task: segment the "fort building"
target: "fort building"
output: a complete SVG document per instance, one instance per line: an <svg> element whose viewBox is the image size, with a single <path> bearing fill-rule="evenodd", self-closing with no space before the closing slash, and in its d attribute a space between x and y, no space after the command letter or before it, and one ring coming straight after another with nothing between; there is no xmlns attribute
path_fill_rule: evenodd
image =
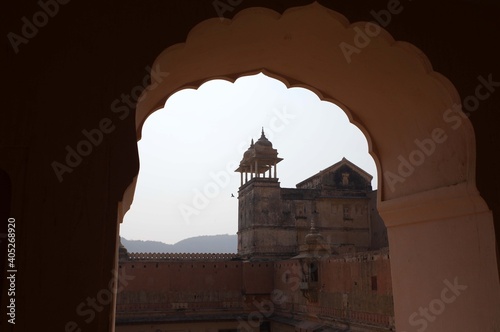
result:
<svg viewBox="0 0 500 332"><path fill-rule="evenodd" d="M237 170L241 175L238 216L238 254L186 254L130 253L121 245L119 268L130 279L118 295L116 328L118 332L175 331L371 331L390 331L394 329L394 316L388 243L384 224L377 212L375 201L376 193L371 186L371 176L345 158L296 185L296 188L281 188L277 174L277 165L282 159L263 131L257 142L252 141Z"/></svg>

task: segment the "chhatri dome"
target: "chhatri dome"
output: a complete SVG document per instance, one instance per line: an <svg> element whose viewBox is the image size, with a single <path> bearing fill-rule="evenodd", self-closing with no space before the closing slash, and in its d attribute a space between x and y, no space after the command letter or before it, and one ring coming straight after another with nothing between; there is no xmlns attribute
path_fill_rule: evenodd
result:
<svg viewBox="0 0 500 332"><path fill-rule="evenodd" d="M271 142L266 138L263 127L262 129L261 136L256 142L252 139L249 147L243 156L243 158L240 162L239 167L235 171L241 173L241 185L253 179L273 179L277 180L277 170L276 165L284 159L278 157L278 151L274 149Z"/></svg>
<svg viewBox="0 0 500 332"><path fill-rule="evenodd" d="M263 127L262 129L261 136L257 142L255 144L259 146L263 146L272 148L272 143L266 138Z"/></svg>

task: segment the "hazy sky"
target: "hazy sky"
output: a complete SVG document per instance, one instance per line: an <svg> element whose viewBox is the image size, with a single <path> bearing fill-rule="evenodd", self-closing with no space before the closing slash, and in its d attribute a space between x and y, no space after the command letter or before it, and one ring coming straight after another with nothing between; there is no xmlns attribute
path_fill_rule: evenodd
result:
<svg viewBox="0 0 500 332"><path fill-rule="evenodd" d="M281 82L260 74L240 78L234 84L223 80L213 80L202 85L198 90L188 89L179 91L167 100L164 109L157 111L148 118L143 128L142 138L138 144L140 156L140 170L134 201L121 226L121 236L130 239L151 240L174 243L186 238L200 235L233 234L237 233L237 195L240 182L239 173L234 173L252 138L256 140L260 137L262 127L283 161L278 164L278 175L282 187L290 187L326 168L345 157L373 176L372 187L376 188L377 180L375 163L369 154L366 139L359 129L350 123L342 110L332 103L320 101L316 95L308 90L300 88L287 89Z"/></svg>

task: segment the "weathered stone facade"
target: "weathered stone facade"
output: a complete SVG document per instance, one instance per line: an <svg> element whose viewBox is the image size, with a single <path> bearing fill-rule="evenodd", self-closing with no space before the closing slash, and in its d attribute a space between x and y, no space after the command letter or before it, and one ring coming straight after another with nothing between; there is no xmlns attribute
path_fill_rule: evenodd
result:
<svg viewBox="0 0 500 332"><path fill-rule="evenodd" d="M117 332L171 331L274 331L391 331L394 327L394 313L388 244L384 224L376 212L375 199L376 194L371 187L371 176L345 159L298 184L296 188L280 188L275 165L282 160L263 133L256 143L252 142L237 170L242 174L239 195L238 254L182 254L128 253L121 247L119 269L131 279L118 295L117 316Z"/></svg>
<svg viewBox="0 0 500 332"><path fill-rule="evenodd" d="M333 253L373 250L388 246L387 237L383 223L377 213L375 205L376 195L372 190L371 184L372 176L344 158L339 162L311 177L297 184L296 188L281 188L275 173L271 174L270 168L258 168L252 165L271 164L275 166L282 159L277 157L277 152L263 134L255 144L252 142L237 170L242 173L242 184L239 193L238 240L238 252L243 258L254 259L291 257L297 254L299 246L304 244L304 240L309 231L311 220L315 221L315 226L327 240ZM254 152L257 148L265 158L259 159L259 154ZM252 161L248 162L248 155L253 155Z"/></svg>

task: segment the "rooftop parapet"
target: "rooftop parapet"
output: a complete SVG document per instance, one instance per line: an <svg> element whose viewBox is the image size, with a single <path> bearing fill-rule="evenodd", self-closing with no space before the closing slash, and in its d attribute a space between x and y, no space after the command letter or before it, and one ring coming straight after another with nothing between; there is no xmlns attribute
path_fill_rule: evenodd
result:
<svg viewBox="0 0 500 332"><path fill-rule="evenodd" d="M147 260L170 261L206 261L208 260L213 261L217 261L232 260L238 258L238 254L226 253L128 253L128 260Z"/></svg>

